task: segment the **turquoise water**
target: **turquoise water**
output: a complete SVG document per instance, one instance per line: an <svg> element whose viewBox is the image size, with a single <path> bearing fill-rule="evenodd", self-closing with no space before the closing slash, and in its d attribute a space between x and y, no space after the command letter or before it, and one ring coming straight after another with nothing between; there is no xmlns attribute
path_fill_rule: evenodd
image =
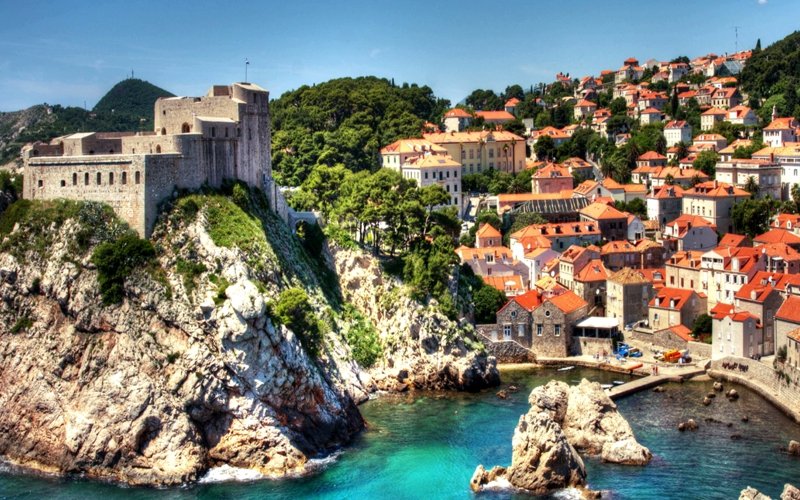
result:
<svg viewBox="0 0 800 500"><path fill-rule="evenodd" d="M620 375L577 368L566 372L547 370L504 373L504 387L513 382L522 388L504 401L495 396L496 389L478 394L415 395L388 396L360 406L370 427L332 463L315 476L289 480L207 484L168 490L127 488L76 479L56 479L0 472L0 498L44 498L79 499L93 498L224 499L292 499L304 497L339 499L364 498L420 499L470 498L469 480L478 462L488 466L509 464L511 453L511 437L520 415L528 410L527 395L532 388L554 378L576 384L583 377L602 382L625 379ZM616 466L586 458L590 488L608 490L613 499L683 498L716 499L738 498L739 491L750 484L777 499L785 482L800 483L800 459L789 457L777 450L791 439L800 439L800 428L755 394L738 386L741 397L735 404L719 397L708 408L701 404L703 395L711 390L711 383L668 384L666 393L641 392L618 402L621 411L631 424L639 440L656 455L652 463L643 468ZM700 430L691 434L676 431L677 422L692 417L700 423ZM482 498L512 498L506 494L482 494ZM743 415L749 416L749 423L740 422ZM742 435L741 440L730 439L733 434ZM706 422L707 417L723 423Z"/></svg>

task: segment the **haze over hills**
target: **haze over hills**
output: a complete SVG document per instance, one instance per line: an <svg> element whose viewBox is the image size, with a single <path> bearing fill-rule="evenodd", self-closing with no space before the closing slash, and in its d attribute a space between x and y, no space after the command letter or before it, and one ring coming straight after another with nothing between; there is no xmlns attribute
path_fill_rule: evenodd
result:
<svg viewBox="0 0 800 500"><path fill-rule="evenodd" d="M83 131L127 131L152 130L154 102L160 97L171 97L173 94L144 80L129 78L118 83L105 94L91 111L78 107L65 107L58 105L37 105L21 111L0 114L0 165L13 160L19 153L20 148L27 142L46 141L58 136Z"/></svg>

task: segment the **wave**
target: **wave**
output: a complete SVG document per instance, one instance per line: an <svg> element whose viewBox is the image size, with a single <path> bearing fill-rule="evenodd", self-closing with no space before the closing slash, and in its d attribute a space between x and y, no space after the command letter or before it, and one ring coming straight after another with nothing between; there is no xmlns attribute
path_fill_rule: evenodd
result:
<svg viewBox="0 0 800 500"><path fill-rule="evenodd" d="M220 466L211 468L197 483L206 484L226 482L248 482L260 480L266 477L255 470L243 468L238 468L225 464Z"/></svg>

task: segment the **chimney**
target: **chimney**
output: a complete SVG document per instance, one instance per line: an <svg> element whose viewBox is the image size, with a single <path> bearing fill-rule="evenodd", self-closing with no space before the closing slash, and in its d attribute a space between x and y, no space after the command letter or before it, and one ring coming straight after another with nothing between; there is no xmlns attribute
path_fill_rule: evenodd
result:
<svg viewBox="0 0 800 500"><path fill-rule="evenodd" d="M670 308L673 309L676 307L676 303L677 303L675 299L673 298L671 299L670 300Z"/></svg>
<svg viewBox="0 0 800 500"><path fill-rule="evenodd" d="M751 291L751 300L756 300L758 294L756 290L755 289Z"/></svg>
<svg viewBox="0 0 800 500"><path fill-rule="evenodd" d="M776 105L773 105L772 113L771 117L772 121L776 120L778 117L777 112Z"/></svg>

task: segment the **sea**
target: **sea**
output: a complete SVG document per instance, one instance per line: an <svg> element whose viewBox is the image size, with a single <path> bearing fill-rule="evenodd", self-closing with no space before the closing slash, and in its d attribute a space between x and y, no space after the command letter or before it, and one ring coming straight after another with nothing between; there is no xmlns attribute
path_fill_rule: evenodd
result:
<svg viewBox="0 0 800 500"><path fill-rule="evenodd" d="M475 497L490 499L531 498L508 490L473 495L468 485L476 466L509 465L511 458L511 439L518 420L529 408L527 398L531 389L554 379L576 384L583 378L604 383L629 380L623 375L576 367L572 370L524 369L503 372L503 386L477 393L422 393L381 396L363 404L360 408L369 426L350 446L314 460L315 473L307 476L280 480L263 479L250 472L224 467L211 470L200 483L172 489L133 488L78 478L59 478L23 473L0 466L0 498L19 499L302 499L461 499ZM645 467L612 465L585 456L589 488L603 491L606 499L736 499L743 488L751 486L776 499L787 481L800 487L800 459L781 452L790 439L800 440L800 427L748 388L729 384L742 395L735 403L718 396L708 407L702 404L703 396L712 390L711 381L666 384L664 393L645 391L617 401L619 409L630 423L638 440L652 451L654 459ZM692 417L700 424L696 432L678 432L678 423ZM520 389L504 399L497 396L497 391L512 384ZM573 498L576 492L567 490L554 494L551 498Z"/></svg>

